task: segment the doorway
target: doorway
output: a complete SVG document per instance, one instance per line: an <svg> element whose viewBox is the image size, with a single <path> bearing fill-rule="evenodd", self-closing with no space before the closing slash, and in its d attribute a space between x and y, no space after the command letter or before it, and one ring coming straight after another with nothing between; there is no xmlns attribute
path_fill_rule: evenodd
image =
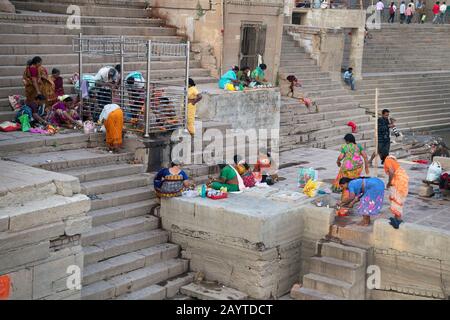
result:
<svg viewBox="0 0 450 320"><path fill-rule="evenodd" d="M241 41L239 59L239 67L247 66L253 70L258 64L258 58L259 54L262 58L262 61L264 61L264 55L266 39L266 34L267 26L259 22L243 22L241 25Z"/></svg>

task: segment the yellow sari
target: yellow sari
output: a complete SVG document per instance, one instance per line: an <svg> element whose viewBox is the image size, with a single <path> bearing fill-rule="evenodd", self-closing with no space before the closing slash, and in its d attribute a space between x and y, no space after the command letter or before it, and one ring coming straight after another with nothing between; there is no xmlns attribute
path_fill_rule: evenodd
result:
<svg viewBox="0 0 450 320"><path fill-rule="evenodd" d="M187 111L187 129L191 135L195 135L195 123L196 105L189 102L188 104ZM188 100L192 100L196 99L199 93L196 87L195 86L191 86L188 90Z"/></svg>

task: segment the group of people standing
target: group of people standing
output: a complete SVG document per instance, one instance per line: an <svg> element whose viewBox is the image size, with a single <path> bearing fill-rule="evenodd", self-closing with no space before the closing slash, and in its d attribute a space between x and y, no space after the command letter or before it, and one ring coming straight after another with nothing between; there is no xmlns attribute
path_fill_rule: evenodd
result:
<svg viewBox="0 0 450 320"><path fill-rule="evenodd" d="M426 18L425 10L426 6L425 0L418 0L414 4L414 0L410 0L410 3L406 4L406 2L402 0L399 6L399 13L400 17L399 20L400 24L404 23L409 24L412 22L414 17L417 17L416 23L424 23ZM389 14L388 23L394 23L397 10L397 7L394 2L391 2L388 9ZM377 4L377 10L383 10L384 6L383 1L379 0Z"/></svg>
<svg viewBox="0 0 450 320"><path fill-rule="evenodd" d="M400 165L394 156L389 154L390 148L390 129L394 125L389 120L389 111L384 109L382 117L379 118L378 133L379 137L378 150L385 172L388 176L388 181L386 186L382 180L377 177L369 177L370 170L375 154L369 159L362 145L356 143L356 139L352 134L348 134L344 137L345 143L341 148L337 163L340 170L333 184L333 191L342 193L341 200L339 204L339 208L352 209L358 203L356 210L358 214L362 216L359 226L369 226L371 217L379 214L383 206L385 189L389 191L390 210L393 215L390 219L390 224L397 230L402 221L404 203L408 194L408 188L409 178L406 172ZM366 176L362 176L363 170Z"/></svg>

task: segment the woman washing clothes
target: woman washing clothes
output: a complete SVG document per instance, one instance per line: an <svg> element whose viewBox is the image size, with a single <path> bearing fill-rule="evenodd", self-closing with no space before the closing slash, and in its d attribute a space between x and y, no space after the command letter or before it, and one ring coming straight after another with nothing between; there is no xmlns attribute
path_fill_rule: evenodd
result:
<svg viewBox="0 0 450 320"><path fill-rule="evenodd" d="M341 148L340 154L337 160L337 165L340 169L338 174L333 184L332 188L334 192L341 192L340 185L340 179L345 177L352 179L360 177L364 166L367 176L369 173L369 164L366 152L365 152L363 147L359 144L356 143L355 137L351 134L347 134L344 138L345 144Z"/></svg>
<svg viewBox="0 0 450 320"><path fill-rule="evenodd" d="M123 112L118 104L109 104L105 105L99 117L99 122L103 122L106 130L106 142L110 151L114 152L118 152L122 144L123 122L124 124Z"/></svg>
<svg viewBox="0 0 450 320"><path fill-rule="evenodd" d="M406 172L400 165L397 160L394 156L389 155L383 159L384 163L384 168L385 172L389 177L386 189L390 191L389 199L390 201L390 211L395 216L390 218L390 224L397 230L402 222L403 210L404 203L407 197L409 189L409 178Z"/></svg>
<svg viewBox="0 0 450 320"><path fill-rule="evenodd" d="M81 128L82 124L80 117L76 110L74 105L74 101L72 97L68 95L63 96L59 97L59 101L52 106L50 113L48 117L50 123L59 127L65 127L70 129L74 128Z"/></svg>
<svg viewBox="0 0 450 320"><path fill-rule="evenodd" d="M356 203L359 202L357 213L362 216L362 220L357 224L361 226L369 226L371 221L370 217L373 216L378 215L382 208L384 197L384 192L385 188L384 183L380 178L367 178L363 177L352 179L345 177L340 179L339 184L341 189L348 192L348 197L340 202L338 206L346 208L353 208Z"/></svg>

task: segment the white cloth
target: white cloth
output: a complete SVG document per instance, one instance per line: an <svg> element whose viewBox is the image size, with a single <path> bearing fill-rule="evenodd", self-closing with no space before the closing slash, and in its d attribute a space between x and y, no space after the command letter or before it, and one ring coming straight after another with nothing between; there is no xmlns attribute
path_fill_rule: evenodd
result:
<svg viewBox="0 0 450 320"><path fill-rule="evenodd" d="M405 14L406 8L406 6L403 2L400 6L400 14Z"/></svg>
<svg viewBox="0 0 450 320"><path fill-rule="evenodd" d="M446 4L442 4L440 7L440 11L441 13L445 13L447 9L447 5Z"/></svg>
<svg viewBox="0 0 450 320"><path fill-rule="evenodd" d="M382 11L384 9L384 5L382 1L378 1L380 2L377 2L376 6L376 10L378 11Z"/></svg>
<svg viewBox="0 0 450 320"><path fill-rule="evenodd" d="M95 82L96 81L100 81L107 82L109 81L108 76L110 70L112 69L116 70L113 67L109 66L105 66L100 69L94 77ZM120 73L116 72L114 77L113 80L115 83L119 78L119 74Z"/></svg>
<svg viewBox="0 0 450 320"><path fill-rule="evenodd" d="M239 187L239 191L241 192L246 189L245 185L242 178L238 172L234 167L235 166L230 165L230 166L235 172L236 173Z"/></svg>
<svg viewBox="0 0 450 320"><path fill-rule="evenodd" d="M116 104L107 104L109 105L105 105L99 117L99 121L106 120L107 120L108 117L110 113L118 109L120 109L120 106Z"/></svg>

